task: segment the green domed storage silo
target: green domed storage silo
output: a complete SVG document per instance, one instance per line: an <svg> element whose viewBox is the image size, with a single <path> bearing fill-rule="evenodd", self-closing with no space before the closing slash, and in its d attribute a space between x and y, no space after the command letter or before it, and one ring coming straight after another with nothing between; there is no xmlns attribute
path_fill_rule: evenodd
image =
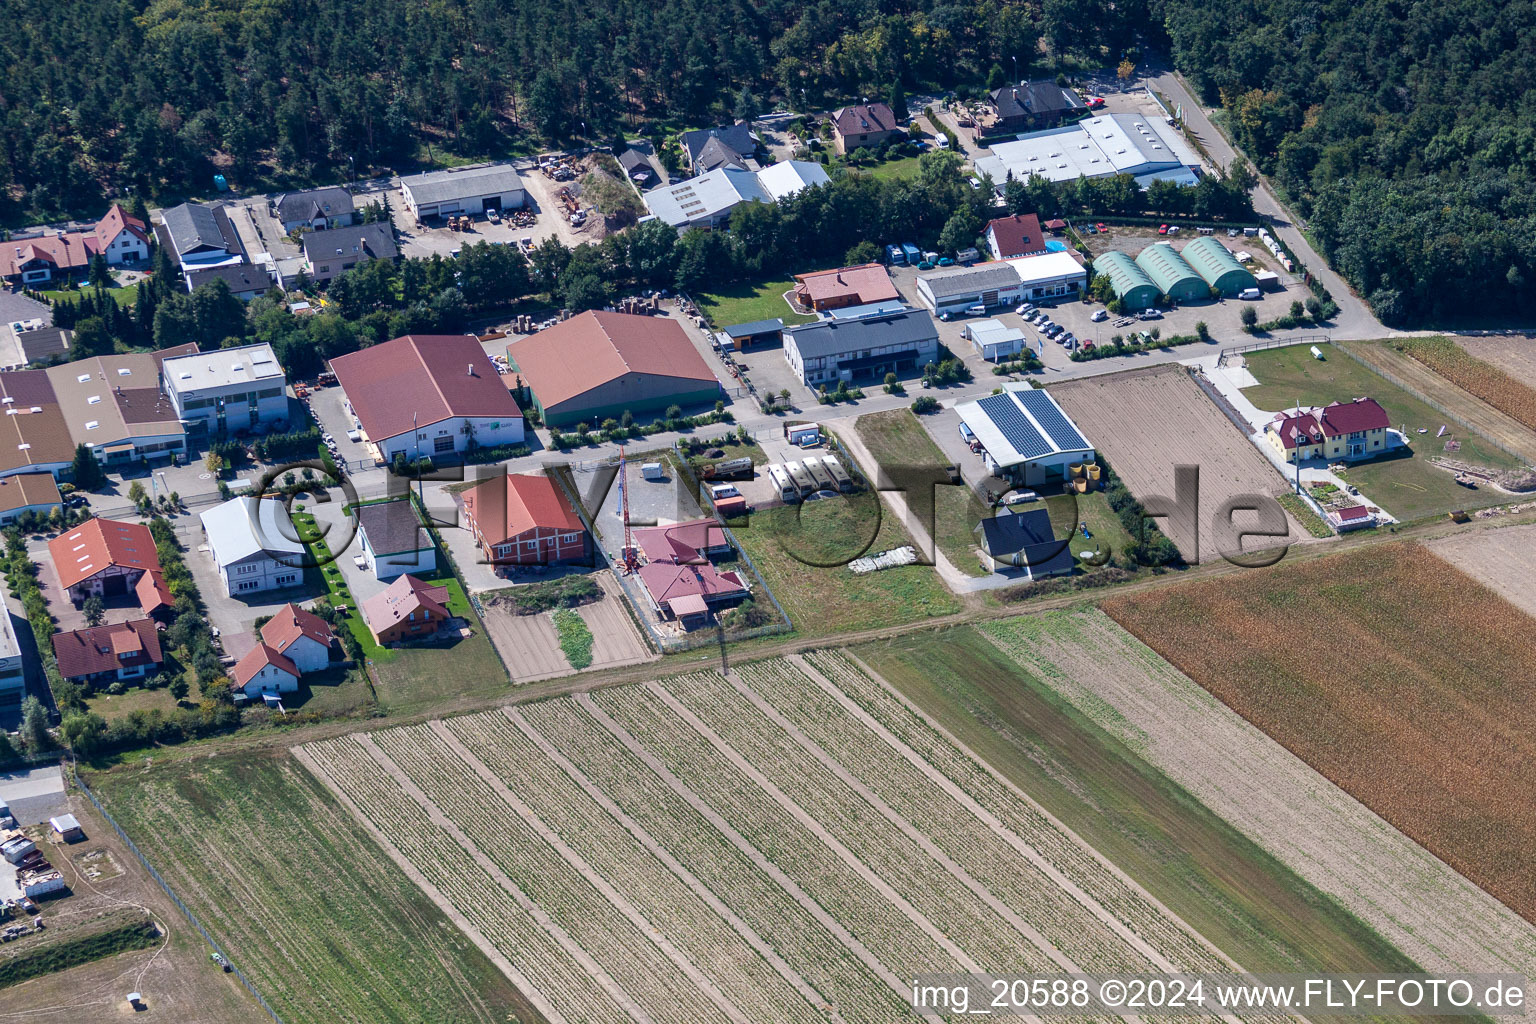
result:
<svg viewBox="0 0 1536 1024"><path fill-rule="evenodd" d="M1204 281L1180 256L1170 243L1160 242L1148 246L1138 255L1135 262L1142 268L1161 293L1180 303L1194 302L1209 298L1209 287Z"/></svg>
<svg viewBox="0 0 1536 1024"><path fill-rule="evenodd" d="M1233 296L1246 289L1258 287L1253 275L1239 263L1225 245L1213 237L1205 236L1196 239L1188 244L1181 254L1185 262L1196 271L1209 287L1217 289L1224 295Z"/></svg>
<svg viewBox="0 0 1536 1024"><path fill-rule="evenodd" d="M1109 276L1116 295L1129 310L1137 310L1155 306L1160 290L1141 268L1125 253L1118 251L1110 251L1093 258L1094 275L1105 274Z"/></svg>

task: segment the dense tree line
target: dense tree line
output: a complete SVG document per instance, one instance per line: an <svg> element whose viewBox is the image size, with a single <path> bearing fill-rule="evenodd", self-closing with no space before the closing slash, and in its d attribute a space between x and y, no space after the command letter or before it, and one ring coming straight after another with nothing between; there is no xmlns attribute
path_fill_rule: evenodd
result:
<svg viewBox="0 0 1536 1024"><path fill-rule="evenodd" d="M1536 8L1513 0L1445 0L1409 6L1385 0L1163 0L1161 7L1176 63L1209 101L1222 103L1231 133L1301 211L1323 252L1390 324L1476 312L1536 312L1536 88Z"/></svg>
<svg viewBox="0 0 1536 1024"><path fill-rule="evenodd" d="M298 181L411 164L431 145L463 154L492 154L574 136L606 140L653 122L700 124L785 103L811 109L909 89L991 84L1033 72L1054 72L1062 55L1081 52L1101 61L1100 44L1125 45L1144 16L1144 0L1046 0L1039 6L996 0L900 0L798 3L787 0L677 0L673 3L467 0L239 0L203 5L143 0L86 0L64 15L45 0L12 0L0 44L0 223L14 223L23 213L96 212L104 192L127 188L152 197L209 189L216 170L244 183Z"/></svg>

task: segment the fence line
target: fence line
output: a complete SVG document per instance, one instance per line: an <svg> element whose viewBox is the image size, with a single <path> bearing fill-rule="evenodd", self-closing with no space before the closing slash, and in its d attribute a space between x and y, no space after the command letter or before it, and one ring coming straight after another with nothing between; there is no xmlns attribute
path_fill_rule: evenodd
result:
<svg viewBox="0 0 1536 1024"><path fill-rule="evenodd" d="M1247 352L1267 349L1289 347L1307 344L1332 344L1330 335L1320 334L1318 335L1307 335L1296 338L1274 338L1248 344L1225 347L1219 352L1218 365L1225 365L1225 361L1228 356Z"/></svg>
<svg viewBox="0 0 1536 1024"><path fill-rule="evenodd" d="M1383 378L1479 437L1513 457L1524 466L1532 464L1527 456L1510 448L1476 427L1470 422L1441 403L1404 381L1386 368L1374 364L1347 346L1342 345L1334 347L1363 367Z"/></svg>
<svg viewBox="0 0 1536 1024"><path fill-rule="evenodd" d="M89 799L99 814L110 825L149 874L235 975L240 982L277 1024L284 1024L283 1020L244 974L223 951L197 918L183 902L98 799L76 771L71 773L75 783Z"/></svg>

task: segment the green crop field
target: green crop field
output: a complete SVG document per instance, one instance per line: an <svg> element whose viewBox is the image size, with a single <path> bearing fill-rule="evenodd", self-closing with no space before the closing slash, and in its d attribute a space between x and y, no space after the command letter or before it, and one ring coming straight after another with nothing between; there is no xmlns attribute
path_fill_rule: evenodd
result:
<svg viewBox="0 0 1536 1024"><path fill-rule="evenodd" d="M1216 815L1130 749L1081 714L1043 679L1029 673L970 626L912 635L854 648L855 653L978 754L1247 970L1414 970L1407 958Z"/></svg>
<svg viewBox="0 0 1536 1024"><path fill-rule="evenodd" d="M92 780L100 797L125 830L287 1024L332 1024L337 1021L506 1023L539 1020L514 987L376 845L343 808L286 753L259 753L157 765L151 770L119 770Z"/></svg>
<svg viewBox="0 0 1536 1024"><path fill-rule="evenodd" d="M1393 430L1407 428L1412 452L1351 466L1343 475L1367 497L1404 521L1442 514L1453 509L1479 507L1499 502L1504 497L1488 488L1472 492L1456 484L1452 474L1429 465L1424 459L1439 453L1470 463L1502 470L1516 467L1517 460L1336 349L1324 347L1325 360L1315 360L1304 345L1247 353L1248 367L1261 385L1243 390L1244 396L1261 410L1276 411L1297 405L1321 405L1366 396L1373 398L1387 411ZM1443 440L1434 436L1444 424L1461 444L1460 452L1444 453Z"/></svg>
<svg viewBox="0 0 1536 1024"><path fill-rule="evenodd" d="M858 494L754 512L746 526L734 524L734 534L801 635L821 635L888 625L957 612L961 607L930 565L903 566L859 576L842 563L862 554L870 554L913 543L907 533L871 491Z"/></svg>

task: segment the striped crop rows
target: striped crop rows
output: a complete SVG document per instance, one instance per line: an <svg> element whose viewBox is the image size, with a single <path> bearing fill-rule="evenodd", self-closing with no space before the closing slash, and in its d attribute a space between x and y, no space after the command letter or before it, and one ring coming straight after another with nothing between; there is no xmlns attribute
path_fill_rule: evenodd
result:
<svg viewBox="0 0 1536 1024"><path fill-rule="evenodd" d="M936 972L1067 973L1222 969L1221 956L1060 826L847 658L817 654L810 659L747 665L729 677L705 673L308 745L298 752L306 763L456 917L551 1022L637 1022L641 1024L892 1024L913 1019L904 994L914 975Z"/></svg>

